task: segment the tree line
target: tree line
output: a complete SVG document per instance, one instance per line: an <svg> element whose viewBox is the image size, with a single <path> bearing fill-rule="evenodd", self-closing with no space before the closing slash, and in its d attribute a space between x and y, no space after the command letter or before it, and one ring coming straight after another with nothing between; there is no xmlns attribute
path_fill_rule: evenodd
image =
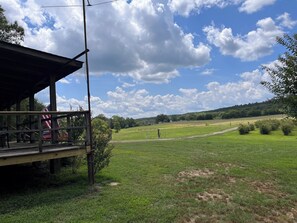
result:
<svg viewBox="0 0 297 223"><path fill-rule="evenodd" d="M258 103L253 103L242 105L238 105L230 107L213 110L209 111L201 112L195 112L183 114L169 115L164 114L160 114L155 117L145 118L135 120L137 126L148 125L170 122L185 121L205 120L222 119L242 118L247 117L252 117L270 115L283 114L284 110L281 105L277 100L267 100L269 101Z"/></svg>
<svg viewBox="0 0 297 223"><path fill-rule="evenodd" d="M100 119L106 122L108 125L110 129L114 129L116 133L120 131L122 129L128 128L135 127L139 125L136 121L135 119L129 117L125 118L117 115L115 115L110 118L105 117L103 114L99 114L96 118Z"/></svg>

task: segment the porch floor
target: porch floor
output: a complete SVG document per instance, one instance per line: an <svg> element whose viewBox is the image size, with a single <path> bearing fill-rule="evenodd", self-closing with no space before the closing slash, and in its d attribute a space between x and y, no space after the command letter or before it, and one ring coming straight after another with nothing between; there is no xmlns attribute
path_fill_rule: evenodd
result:
<svg viewBox="0 0 297 223"><path fill-rule="evenodd" d="M89 153L89 147L82 145L71 145L63 144L53 145L49 144L44 146L41 153L38 148L38 144L30 143L24 143L10 142L10 148L0 148L0 166L12 165L42 161L67 157L83 155Z"/></svg>

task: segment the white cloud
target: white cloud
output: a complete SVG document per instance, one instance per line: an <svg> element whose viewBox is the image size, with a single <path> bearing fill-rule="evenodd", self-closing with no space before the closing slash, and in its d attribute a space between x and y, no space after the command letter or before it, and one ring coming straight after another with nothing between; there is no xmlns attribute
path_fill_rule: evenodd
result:
<svg viewBox="0 0 297 223"><path fill-rule="evenodd" d="M242 4L239 9L239 11L248 13L249 14L253 13L258 11L264 7L269 5L273 5L276 1L277 0L245 0Z"/></svg>
<svg viewBox="0 0 297 223"><path fill-rule="evenodd" d="M192 68L201 66L207 64L210 60L210 48L206 45L202 43L194 44L194 36L190 33L186 33L174 22L173 15L167 4L157 3L152 0L134 0L129 4L125 1L119 1L99 7L95 6L87 7L88 41L91 74L112 73L116 75L131 76L135 81L142 82L146 82L161 83L168 82L179 75L178 68L185 67ZM9 0L1 3L6 12L7 17L12 21L17 20L26 30L25 45L34 48L54 53L61 54L65 56L72 57L83 51L83 34L82 11L80 7L58 8L41 8L40 5L70 5L77 4L77 1L69 0L63 1L63 3L59 0L48 1L44 0L29 0L25 2L21 2L17 0Z"/></svg>
<svg viewBox="0 0 297 223"><path fill-rule="evenodd" d="M65 78L62 79L58 81L61 83L64 84L70 84L70 81Z"/></svg>
<svg viewBox="0 0 297 223"><path fill-rule="evenodd" d="M236 105L262 101L266 100L272 97L272 94L259 83L262 81L270 79L267 74L257 69L250 72L245 72L240 75L240 80L236 82L218 83L220 82L211 82L206 85L206 90L200 91L196 88L180 88L178 94L153 95L145 89L135 90L128 90L118 86L115 90L107 92L107 99L104 100L97 96L91 96L92 114L95 116L102 113L109 117L113 115L120 115L120 116L137 118L144 117L155 116L161 113L170 114L176 114L194 111L201 111ZM68 110L71 105L74 110L80 106L87 110L87 96L82 100L78 100L73 98L67 99L66 97L57 95L58 110ZM267 65L272 66L274 62Z"/></svg>
<svg viewBox="0 0 297 223"><path fill-rule="evenodd" d="M280 26L276 25L272 18L268 17L257 22L258 29L249 32L243 36L238 35L234 36L231 28L217 28L213 25L205 27L203 30L207 36L208 41L218 47L223 55L230 55L234 57L239 58L243 61L252 61L269 54L272 53L272 48L276 43L276 37L280 36L284 33Z"/></svg>
<svg viewBox="0 0 297 223"><path fill-rule="evenodd" d="M278 17L277 18L278 21L280 21L280 25L287 28L292 29L297 23L297 21L296 20L292 20L290 17L290 14L286 12L284 13Z"/></svg>
<svg viewBox="0 0 297 223"><path fill-rule="evenodd" d="M230 4L236 2L233 0L208 0L170 0L168 3L169 6L172 11L184 16L189 16L192 11L194 11L198 13L204 8L208 8L216 6L221 8L225 7Z"/></svg>
<svg viewBox="0 0 297 223"><path fill-rule="evenodd" d="M125 83L122 84L122 87L125 88L133 87L136 85L134 84L133 84L125 82Z"/></svg>
<svg viewBox="0 0 297 223"><path fill-rule="evenodd" d="M212 68L208 69L206 69L201 72L202 75L207 75L205 76L212 75L215 71L217 69Z"/></svg>
<svg viewBox="0 0 297 223"><path fill-rule="evenodd" d="M223 8L229 6L236 5L240 5L239 10L240 12L244 12L250 14L258 11L262 9L263 7L274 4L277 0L169 0L168 4L173 13L177 13L183 16L188 17L191 13L192 12L197 13L199 14L203 9L207 8L216 7Z"/></svg>

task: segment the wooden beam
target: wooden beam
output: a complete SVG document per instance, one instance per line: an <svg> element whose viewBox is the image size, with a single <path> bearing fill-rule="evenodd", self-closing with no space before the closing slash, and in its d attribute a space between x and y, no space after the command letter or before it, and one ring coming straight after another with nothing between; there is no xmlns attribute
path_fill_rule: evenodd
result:
<svg viewBox="0 0 297 223"><path fill-rule="evenodd" d="M49 110L53 111L57 111L56 95L56 76L54 75L50 75L50 84L49 88L50 92L50 101L51 109Z"/></svg>
<svg viewBox="0 0 297 223"><path fill-rule="evenodd" d="M46 112L42 111L8 111L0 111L0 115L38 115L47 114L64 115L77 115L81 114L81 115L89 113L88 111L50 111Z"/></svg>

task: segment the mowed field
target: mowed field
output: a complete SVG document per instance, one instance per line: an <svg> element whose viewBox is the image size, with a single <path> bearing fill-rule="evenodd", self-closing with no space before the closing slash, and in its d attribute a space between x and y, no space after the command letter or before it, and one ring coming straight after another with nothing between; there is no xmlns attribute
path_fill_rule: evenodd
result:
<svg viewBox="0 0 297 223"><path fill-rule="evenodd" d="M160 130L160 139L177 138L184 138L188 137L201 135L215 133L213 132L218 132L236 127L241 123L253 123L258 120L265 119L280 119L286 117L283 115L276 115L272 116L265 116L248 118L234 119L215 120L193 121L188 121L168 123L163 123L154 125L135 127L133 128L121 129L118 133L114 132L113 135L113 142L129 140L147 140L158 139L158 129Z"/></svg>
<svg viewBox="0 0 297 223"><path fill-rule="evenodd" d="M96 176L96 184L93 188L87 185L87 176L86 167L82 166L76 174L72 174L70 168L63 170L60 174L51 176L46 173L40 173L28 166L21 173L16 166L14 174L7 174L8 168L0 169L1 174L0 199L0 222L131 222L174 222L178 223L213 222L297 222L297 135L295 131L289 136L283 136L280 130L268 135L260 135L256 129L247 135L239 135L237 130L220 135L198 138L127 143L116 143L110 165ZM204 128L211 125L202 125L198 128Z"/></svg>

